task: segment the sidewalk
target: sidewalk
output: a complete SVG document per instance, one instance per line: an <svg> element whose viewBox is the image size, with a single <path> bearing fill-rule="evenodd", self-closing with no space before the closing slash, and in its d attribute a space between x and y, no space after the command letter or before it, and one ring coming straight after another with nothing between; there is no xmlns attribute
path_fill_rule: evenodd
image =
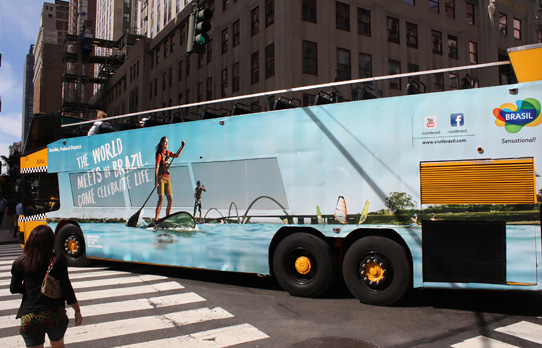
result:
<svg viewBox="0 0 542 348"><path fill-rule="evenodd" d="M13 238L8 225L8 219L5 215L2 222L0 226L0 244L15 244L19 242L19 238Z"/></svg>

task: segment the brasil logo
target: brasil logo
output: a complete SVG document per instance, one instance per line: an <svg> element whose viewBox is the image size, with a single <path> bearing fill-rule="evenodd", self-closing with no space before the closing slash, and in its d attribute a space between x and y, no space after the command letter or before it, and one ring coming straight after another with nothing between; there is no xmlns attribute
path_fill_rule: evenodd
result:
<svg viewBox="0 0 542 348"><path fill-rule="evenodd" d="M541 105L538 100L531 98L525 98L527 99L517 101L516 105L509 103L502 104L499 108L494 108L493 113L496 118L495 124L500 127L505 127L506 131L510 133L518 133L524 126L531 127L539 126L542 122L541 111Z"/></svg>

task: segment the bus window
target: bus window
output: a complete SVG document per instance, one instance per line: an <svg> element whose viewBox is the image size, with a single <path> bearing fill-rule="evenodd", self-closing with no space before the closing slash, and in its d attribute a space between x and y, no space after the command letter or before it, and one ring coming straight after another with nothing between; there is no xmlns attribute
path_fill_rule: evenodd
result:
<svg viewBox="0 0 542 348"><path fill-rule="evenodd" d="M46 213L52 211L58 210L60 206L59 201L58 176L54 174L38 173L23 176L22 180L23 186L23 207L25 216L29 216Z"/></svg>

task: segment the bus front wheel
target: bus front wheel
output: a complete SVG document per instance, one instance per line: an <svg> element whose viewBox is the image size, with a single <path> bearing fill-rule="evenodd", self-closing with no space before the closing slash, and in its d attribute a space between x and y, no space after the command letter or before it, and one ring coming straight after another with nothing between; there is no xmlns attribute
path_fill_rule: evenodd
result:
<svg viewBox="0 0 542 348"><path fill-rule="evenodd" d="M304 233L296 233L290 235L280 242L273 256L273 262L274 274L281 287L292 295L306 297L317 297L330 289L336 282L336 277L338 273L336 259L333 254L331 247L322 239L310 234Z"/></svg>
<svg viewBox="0 0 542 348"><path fill-rule="evenodd" d="M375 305L390 305L398 301L405 295L411 284L411 275L409 259L405 248L394 241L383 237L372 236L363 238L357 241L347 250L342 267L345 284L350 292L363 303Z"/></svg>
<svg viewBox="0 0 542 348"><path fill-rule="evenodd" d="M55 239L55 251L59 254L65 254L69 266L79 267L88 265L90 261L86 258L85 241L81 229L77 226L73 224L65 224L58 232Z"/></svg>

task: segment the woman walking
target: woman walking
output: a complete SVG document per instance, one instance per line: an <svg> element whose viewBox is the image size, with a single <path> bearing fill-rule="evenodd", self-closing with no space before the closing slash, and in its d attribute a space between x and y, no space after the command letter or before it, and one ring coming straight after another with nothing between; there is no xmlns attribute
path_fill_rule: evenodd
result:
<svg viewBox="0 0 542 348"><path fill-rule="evenodd" d="M69 279L66 258L61 254L57 256L54 252L54 234L50 227L43 224L33 229L24 247L24 252L13 262L10 289L12 294L19 293L23 294L21 305L15 318L21 318L20 332L27 347L44 347L46 332L51 343L51 348L64 348L64 337L69 321L66 314L65 301L75 310L75 326L81 325L83 319L80 310L73 288ZM49 298L42 294L41 285L51 265L50 274L59 281L62 292L62 298Z"/></svg>

